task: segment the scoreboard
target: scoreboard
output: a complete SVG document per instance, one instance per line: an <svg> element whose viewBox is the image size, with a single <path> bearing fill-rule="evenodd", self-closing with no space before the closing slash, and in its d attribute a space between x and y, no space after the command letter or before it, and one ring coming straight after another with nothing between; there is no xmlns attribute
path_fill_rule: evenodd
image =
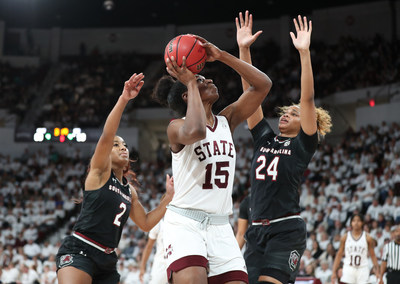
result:
<svg viewBox="0 0 400 284"><path fill-rule="evenodd" d="M21 129L16 129L14 135L14 142L23 142L46 143L64 143L68 142L79 143L93 143L97 142L102 132L103 128L90 128L68 127L37 127L39 128Z"/></svg>
<svg viewBox="0 0 400 284"><path fill-rule="evenodd" d="M62 143L66 141L86 142L87 138L86 132L82 132L81 128L73 128L71 129L67 127L60 128L56 127L57 128L48 129L44 127L40 127L42 128L37 128L34 134L33 135L33 141L36 142L57 141Z"/></svg>

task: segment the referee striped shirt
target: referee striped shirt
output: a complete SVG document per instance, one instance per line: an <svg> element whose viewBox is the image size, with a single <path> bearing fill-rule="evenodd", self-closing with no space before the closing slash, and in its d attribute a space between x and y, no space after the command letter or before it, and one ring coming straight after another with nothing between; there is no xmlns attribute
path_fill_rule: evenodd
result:
<svg viewBox="0 0 400 284"><path fill-rule="evenodd" d="M382 261L386 261L387 263L387 270L400 271L400 244L397 243L393 241L391 241L391 242L385 245L384 248L382 257Z"/></svg>

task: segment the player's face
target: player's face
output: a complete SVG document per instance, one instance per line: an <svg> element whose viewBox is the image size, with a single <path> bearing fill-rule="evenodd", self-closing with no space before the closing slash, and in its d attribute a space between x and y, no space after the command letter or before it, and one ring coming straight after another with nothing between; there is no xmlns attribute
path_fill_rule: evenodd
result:
<svg viewBox="0 0 400 284"><path fill-rule="evenodd" d="M114 137L112 152L111 153L112 162L123 167L125 167L129 162L129 151L125 142L121 137L117 136Z"/></svg>
<svg viewBox="0 0 400 284"><path fill-rule="evenodd" d="M211 79L206 79L204 76L200 75L196 75L197 82L200 94L203 101L206 100L210 100L213 104L219 97L218 90L217 88Z"/></svg>
<svg viewBox="0 0 400 284"><path fill-rule="evenodd" d="M351 222L351 228L356 230L360 230L363 226L363 223L360 217L359 216L355 216Z"/></svg>
<svg viewBox="0 0 400 284"><path fill-rule="evenodd" d="M300 108L296 106L290 106L286 111L280 118L279 121L279 128L280 132L286 134L290 134L294 133L297 134L300 130Z"/></svg>

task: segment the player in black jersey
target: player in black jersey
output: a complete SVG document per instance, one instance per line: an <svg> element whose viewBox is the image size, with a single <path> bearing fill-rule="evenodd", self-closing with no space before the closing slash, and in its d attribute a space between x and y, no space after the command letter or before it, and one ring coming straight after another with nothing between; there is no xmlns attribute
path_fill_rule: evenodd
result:
<svg viewBox="0 0 400 284"><path fill-rule="evenodd" d="M293 283L297 274L301 257L306 246L306 225L299 215L300 211L298 190L305 170L317 147L319 135L324 135L330 131L331 121L329 114L323 109L314 107L314 95L313 78L309 48L312 28L311 21L307 23L307 18L298 16L298 21L294 19L296 34L290 33L295 48L299 51L301 64L301 95L299 104L281 108L282 114L279 121L279 135L275 134L264 117L261 106L247 121L254 140L254 153L251 169L251 198L250 203L252 223L245 235L248 247L252 252L246 259L246 263L251 263L257 266L259 272L258 283ZM250 47L262 31L252 34L252 16L246 11L245 17L240 13L236 19L237 33L237 40L241 59L251 64ZM249 88L249 84L242 79L243 89Z"/></svg>
<svg viewBox="0 0 400 284"><path fill-rule="evenodd" d="M124 89L116 104L108 116L104 126L103 132L98 142L90 163L89 170L85 181L82 207L81 212L74 227L74 231L72 235L65 238L57 254L58 283L62 284L113 283L119 283L121 277L117 271L117 261L118 257L115 251L120 240L123 227L129 216L143 231L148 231L158 223L165 213L167 204L171 201L174 194L173 179L167 175L166 182L166 195L157 208L147 214L139 200L135 189L132 185L135 181L135 175L129 168L130 164L128 147L122 138L116 135L122 114L128 102L137 96L144 83L144 75L135 73L125 82Z"/></svg>

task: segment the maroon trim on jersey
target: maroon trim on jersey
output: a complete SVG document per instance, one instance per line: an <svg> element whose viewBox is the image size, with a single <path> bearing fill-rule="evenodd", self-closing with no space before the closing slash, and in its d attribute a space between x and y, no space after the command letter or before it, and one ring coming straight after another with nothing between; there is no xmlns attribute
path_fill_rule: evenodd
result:
<svg viewBox="0 0 400 284"><path fill-rule="evenodd" d="M200 255L190 255L181 258L173 262L167 269L167 274L169 283L172 283L172 276L173 272L177 272L183 269L194 266L198 266L203 267L208 270L208 260L204 257Z"/></svg>
<svg viewBox="0 0 400 284"><path fill-rule="evenodd" d="M233 271L229 271L225 273L209 277L208 280L208 284L217 284L224 283L232 281L242 281L248 284L248 274L243 271L237 270Z"/></svg>
<svg viewBox="0 0 400 284"><path fill-rule="evenodd" d="M214 123L213 127L210 127L208 124L207 127L213 132L216 130L218 122L217 116L213 115L214 117Z"/></svg>
<svg viewBox="0 0 400 284"><path fill-rule="evenodd" d="M362 238L365 231L362 231L361 235L357 238L354 237L352 231L349 232L351 237L354 241L358 241Z"/></svg>
<svg viewBox="0 0 400 284"><path fill-rule="evenodd" d="M113 251L116 249L114 248L110 248L103 245L82 234L76 231L74 231L74 235L75 234L94 244L102 248L106 251Z"/></svg>

